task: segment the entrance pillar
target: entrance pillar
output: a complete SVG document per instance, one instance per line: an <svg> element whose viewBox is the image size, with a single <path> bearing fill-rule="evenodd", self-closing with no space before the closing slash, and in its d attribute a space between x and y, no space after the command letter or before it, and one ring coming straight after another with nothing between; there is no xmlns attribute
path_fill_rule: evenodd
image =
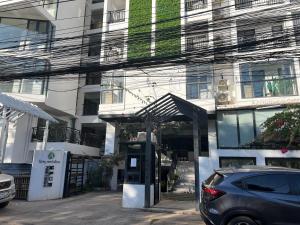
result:
<svg viewBox="0 0 300 225"><path fill-rule="evenodd" d="M201 144L201 135L199 131L199 126L198 115L196 111L194 109L193 112L193 136L194 154L194 158L195 176L195 198L196 210L199 211L200 197L200 190L199 185L200 187L199 170L199 151Z"/></svg>
<svg viewBox="0 0 300 225"><path fill-rule="evenodd" d="M151 205L150 200L151 196L151 192L150 188L151 182L152 162L151 157L152 159L151 148L151 121L149 115L148 116L146 123L146 143L145 162L145 208L150 208Z"/></svg>

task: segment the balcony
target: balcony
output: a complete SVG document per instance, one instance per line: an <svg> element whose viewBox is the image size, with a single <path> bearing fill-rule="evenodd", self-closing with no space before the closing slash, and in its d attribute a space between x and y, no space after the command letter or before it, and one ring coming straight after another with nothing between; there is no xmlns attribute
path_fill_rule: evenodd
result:
<svg viewBox="0 0 300 225"><path fill-rule="evenodd" d="M121 9L123 10L108 11L108 23L113 23L124 22L125 20L125 9Z"/></svg>
<svg viewBox="0 0 300 225"><path fill-rule="evenodd" d="M123 54L124 48L119 46L115 46L111 47L112 46L108 47L104 50L104 61L106 62L110 62L119 61L123 59Z"/></svg>
<svg viewBox="0 0 300 225"><path fill-rule="evenodd" d="M241 83L242 87L242 94L243 98L248 98L269 97L273 97L292 96L296 96L297 94L297 90L296 79L294 78L278 78L274 79L266 79L258 81L247 82L243 82Z"/></svg>
<svg viewBox="0 0 300 225"><path fill-rule="evenodd" d="M273 97L290 96L294 96L298 94L297 89L297 84L295 74L295 68L293 60L278 60L276 61L268 61L262 62L246 63L240 64L240 69L242 98L250 98Z"/></svg>
<svg viewBox="0 0 300 225"><path fill-rule="evenodd" d="M281 4L285 2L285 0L235 0L235 6L236 10L243 9L247 9L259 6L268 6L272 5Z"/></svg>
<svg viewBox="0 0 300 225"><path fill-rule="evenodd" d="M208 35L202 35L204 36L200 36L188 37L186 39L186 51L188 52L192 52L196 50L199 50L208 48L208 42L209 44Z"/></svg>
<svg viewBox="0 0 300 225"><path fill-rule="evenodd" d="M72 128L67 127L63 127L59 129L49 129L48 138L48 142L66 142L75 144L79 144L81 140L80 139L80 131ZM32 137L32 142L39 142L43 141L44 133L44 132L46 128L44 127L35 127L33 128Z"/></svg>
<svg viewBox="0 0 300 225"><path fill-rule="evenodd" d="M48 138L48 142L50 143L57 142L64 142L74 144L83 145L98 148L104 147L101 139L96 135L95 134L86 132L82 133L78 130L68 127L63 127L59 129L53 129L49 128ZM32 137L32 142L42 142L43 140L44 135L45 127L35 127L33 128Z"/></svg>
<svg viewBox="0 0 300 225"><path fill-rule="evenodd" d="M207 8L207 0L186 0L185 3L185 11L190 11L202 9Z"/></svg>
<svg viewBox="0 0 300 225"><path fill-rule="evenodd" d="M275 33L271 34L258 35L260 36L253 34L255 33L254 31L252 35L248 36L245 35L247 31L238 31L238 40L239 52L243 52L259 50L269 50L275 48L285 48L290 46L290 44L289 35L284 33L284 30L280 33L274 34Z"/></svg>

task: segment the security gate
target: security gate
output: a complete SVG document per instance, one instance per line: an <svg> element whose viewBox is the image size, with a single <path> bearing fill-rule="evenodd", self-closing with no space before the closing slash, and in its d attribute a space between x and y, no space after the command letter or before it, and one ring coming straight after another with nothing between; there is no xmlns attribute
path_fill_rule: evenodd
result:
<svg viewBox="0 0 300 225"><path fill-rule="evenodd" d="M85 158L84 156L72 154L69 152L67 156L66 173L65 177L64 192L64 197L68 197L82 193L84 188L84 172Z"/></svg>

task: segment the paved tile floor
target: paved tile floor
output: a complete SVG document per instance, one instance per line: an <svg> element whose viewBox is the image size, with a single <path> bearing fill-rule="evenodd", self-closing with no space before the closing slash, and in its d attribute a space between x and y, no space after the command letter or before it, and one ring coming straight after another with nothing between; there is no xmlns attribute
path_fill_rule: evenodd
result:
<svg viewBox="0 0 300 225"><path fill-rule="evenodd" d="M13 200L8 207L0 210L0 225L57 225L61 224L66 225L170 225L204 225L198 213L186 214L177 214L165 212L150 212L141 210L129 209L123 209L121 206L121 193L101 193L95 192L60 200L31 202Z"/></svg>

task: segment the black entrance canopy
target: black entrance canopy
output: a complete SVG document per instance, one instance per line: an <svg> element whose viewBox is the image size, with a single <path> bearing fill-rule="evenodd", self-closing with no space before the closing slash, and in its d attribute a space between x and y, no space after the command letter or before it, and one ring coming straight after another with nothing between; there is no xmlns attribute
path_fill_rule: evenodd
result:
<svg viewBox="0 0 300 225"><path fill-rule="evenodd" d="M206 110L179 97L173 94L168 93L145 107L137 112L133 115L100 115L99 117L104 120L110 122L116 121L131 122L146 122L146 138L145 171L145 207L148 208L150 207L150 192L151 170L151 137L152 127L153 123L160 123L174 119L177 116L185 116L193 121L193 131L194 153L195 175L195 186L196 208L199 209L200 194L199 173L199 149L201 145L201 129L207 130L208 124L208 115Z"/></svg>
<svg viewBox="0 0 300 225"><path fill-rule="evenodd" d="M192 120L195 119L195 114L199 118L203 125L207 124L207 112L206 110L195 105L189 102L170 93L168 93L157 100L153 102L136 113L135 116L145 121L149 115L152 122L163 122L169 120L173 117L182 114L186 116Z"/></svg>

